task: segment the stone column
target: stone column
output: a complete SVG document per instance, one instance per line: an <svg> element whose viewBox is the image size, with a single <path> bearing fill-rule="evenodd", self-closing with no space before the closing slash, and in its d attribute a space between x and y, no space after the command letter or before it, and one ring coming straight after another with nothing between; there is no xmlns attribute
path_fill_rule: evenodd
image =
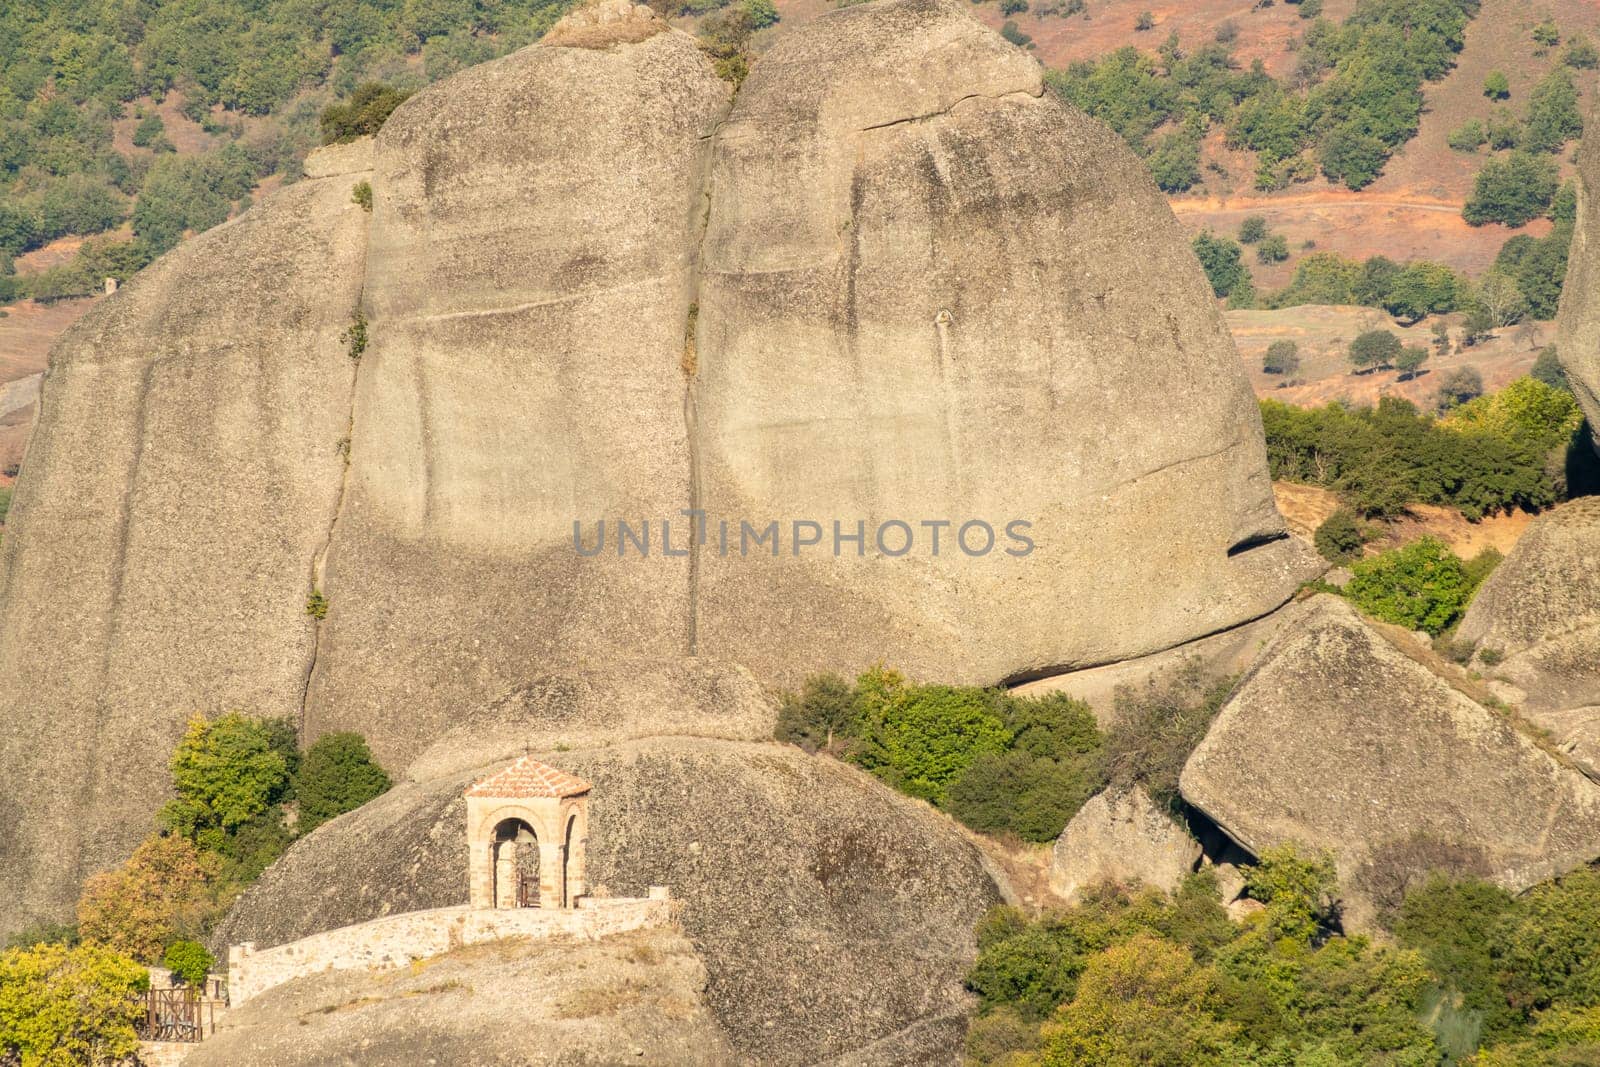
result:
<svg viewBox="0 0 1600 1067"><path fill-rule="evenodd" d="M517 891L518 875L515 840L509 840L489 846L494 850L495 894L494 906L498 908L515 908L517 904Z"/></svg>
<svg viewBox="0 0 1600 1067"><path fill-rule="evenodd" d="M560 908L566 906L563 881L565 867L563 846L557 843L550 843L540 840L540 906L547 908Z"/></svg>

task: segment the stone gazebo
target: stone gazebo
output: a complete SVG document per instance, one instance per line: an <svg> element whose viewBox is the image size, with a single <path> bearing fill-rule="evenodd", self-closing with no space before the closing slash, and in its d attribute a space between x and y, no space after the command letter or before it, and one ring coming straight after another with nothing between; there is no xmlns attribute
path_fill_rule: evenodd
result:
<svg viewBox="0 0 1600 1067"><path fill-rule="evenodd" d="M470 901L473 908L575 908L586 892L584 870L589 782L525 756L506 768L475 783L466 790Z"/></svg>

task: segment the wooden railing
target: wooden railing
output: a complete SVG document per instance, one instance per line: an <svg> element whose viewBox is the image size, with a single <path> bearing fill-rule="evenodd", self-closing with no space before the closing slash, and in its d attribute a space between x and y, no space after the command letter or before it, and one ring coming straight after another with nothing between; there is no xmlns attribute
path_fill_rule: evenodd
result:
<svg viewBox="0 0 1600 1067"><path fill-rule="evenodd" d="M146 995L146 1018L134 1027L142 1041L199 1042L214 1032L217 1000L203 997L192 987L150 989Z"/></svg>

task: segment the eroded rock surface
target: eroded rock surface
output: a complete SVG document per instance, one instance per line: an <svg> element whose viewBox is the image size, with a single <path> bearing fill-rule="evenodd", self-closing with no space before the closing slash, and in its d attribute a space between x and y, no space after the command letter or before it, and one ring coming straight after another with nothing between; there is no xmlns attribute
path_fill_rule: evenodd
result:
<svg viewBox="0 0 1600 1067"><path fill-rule="evenodd" d="M511 940L459 950L428 960L424 966L378 973L341 971L296 980L267 992L219 1018L218 1032L183 1059L186 1067L302 1067L354 1063L369 1067L471 1064L475 1067L555 1067L625 1063L720 1067L737 1060L723 1033L703 1004L706 972L687 940L677 931L653 928L593 942L534 942Z"/></svg>
<svg viewBox="0 0 1600 1067"><path fill-rule="evenodd" d="M973 925L1000 898L976 848L945 819L848 766L786 746L687 739L659 739L540 756L592 783L587 873L592 889L614 895L642 895L652 883L666 885L684 904L681 921L710 974L704 999L744 1061L809 1064L876 1048L868 1063L935 1063L955 1055L968 1002L960 982L974 955ZM485 767L424 783L407 783L302 839L240 899L216 935L217 943L255 940L264 947L391 912L467 902L464 789Z"/></svg>
<svg viewBox="0 0 1600 1067"><path fill-rule="evenodd" d="M1578 218L1572 241L1558 319L1558 354L1574 391L1584 409L1591 428L1600 428L1600 140L1590 137L1579 144L1577 174L1579 194ZM1589 126L1600 122L1600 106L1590 107Z"/></svg>
<svg viewBox="0 0 1600 1067"><path fill-rule="evenodd" d="M1339 598L1323 595L1304 605L1302 617L1264 652L1183 769L1181 793L1250 853L1291 841L1334 851L1356 922L1369 918L1374 889L1412 852L1455 855L1463 865L1516 891L1600 856L1600 789L1571 764L1546 750L1504 714L1482 706L1428 664L1428 651L1393 642Z"/></svg>
<svg viewBox="0 0 1600 1067"><path fill-rule="evenodd" d="M1102 882L1125 884L1136 882L1168 892L1176 890L1186 876L1193 872L1201 856L1201 845L1167 813L1157 808L1141 786L1125 790L1107 790L1090 799L1068 824L1053 848L1050 876L1051 889L1069 903L1077 902L1086 888Z"/></svg>
<svg viewBox="0 0 1600 1067"><path fill-rule="evenodd" d="M1267 613L1318 567L1273 510L1257 408L1189 242L1136 158L1116 137L1043 91L1039 67L950 0L889 0L828 13L763 55L735 101L689 36L609 0L546 42L439 82L402 104L376 138L317 154L304 181L159 261L62 339L45 385L41 423L0 553L0 776L69 785L9 794L0 809L0 929L66 912L83 876L124 856L158 807L171 747L193 710L296 716L309 739L338 728L362 732L392 772L450 743L467 708L509 708L495 743L564 730L562 708L513 697L543 679L665 677L686 661L778 686L883 660L928 678L977 684L1146 655ZM750 736L746 700L697 701L693 687L655 731ZM719 519L783 526L783 554L727 558L713 548ZM663 519L684 551L687 508L706 512L711 541L684 555L663 555ZM873 531L903 521L920 546L902 559L877 555ZM961 553L958 526L975 518L995 526L998 543L981 559ZM652 522L650 558L615 553L619 520ZM791 550L794 521L816 521L828 544L797 559ZM866 530L866 558L832 553L833 524ZM1006 555L1005 524L1030 521L1031 556ZM573 550L575 522L591 537L607 522L607 549L590 558ZM373 187L370 215L350 195L361 180ZM327 599L321 622L305 612L313 590ZM938 559L924 522L946 523ZM361 310L365 349L344 332Z"/></svg>

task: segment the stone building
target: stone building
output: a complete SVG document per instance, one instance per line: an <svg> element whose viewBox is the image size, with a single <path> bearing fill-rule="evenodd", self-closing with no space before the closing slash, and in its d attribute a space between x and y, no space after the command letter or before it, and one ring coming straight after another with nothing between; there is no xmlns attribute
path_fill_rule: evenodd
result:
<svg viewBox="0 0 1600 1067"><path fill-rule="evenodd" d="M589 782L525 756L506 768L475 783L466 791L470 902L475 908L512 908L523 907L574 908L585 894L584 868Z"/></svg>

